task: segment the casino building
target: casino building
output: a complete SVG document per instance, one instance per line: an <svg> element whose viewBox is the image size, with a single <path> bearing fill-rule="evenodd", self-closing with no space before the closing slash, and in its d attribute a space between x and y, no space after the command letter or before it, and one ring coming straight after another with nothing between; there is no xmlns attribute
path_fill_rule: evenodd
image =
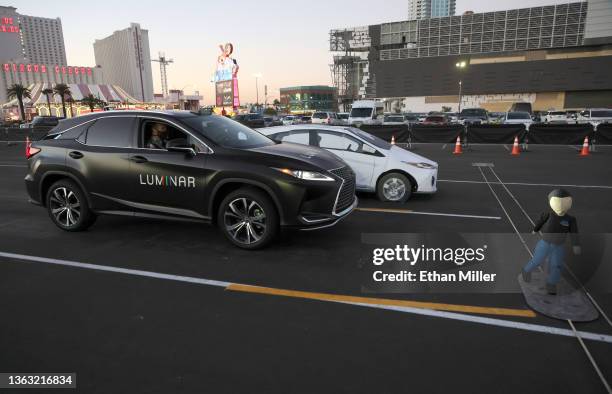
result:
<svg viewBox="0 0 612 394"><path fill-rule="evenodd" d="M356 99L383 99L387 104L387 110L416 111L441 110L442 105L457 111L461 99L461 107L482 107L494 111L506 111L516 102L530 102L534 110L562 109L592 107L612 107L612 2L605 0L589 0L583 2L416 20L410 20L334 30L330 31L330 50L334 56L331 66L332 80L338 91L340 106L347 107Z"/></svg>
<svg viewBox="0 0 612 394"><path fill-rule="evenodd" d="M41 115L50 115L46 96L41 92L47 88L51 88L60 83L68 85L71 92L71 97L76 103L90 94L108 103L137 103L138 101L127 93L118 85L105 84L102 69L97 67L64 66L45 64L3 63L0 70L0 103L4 103L3 108L13 108L17 106L16 99L9 101L6 95L7 88L14 84L20 84L30 88L32 98L23 100L26 106L35 109ZM61 116L61 99L57 95L49 96L51 104L51 115ZM75 112L81 112L80 106L76 104Z"/></svg>

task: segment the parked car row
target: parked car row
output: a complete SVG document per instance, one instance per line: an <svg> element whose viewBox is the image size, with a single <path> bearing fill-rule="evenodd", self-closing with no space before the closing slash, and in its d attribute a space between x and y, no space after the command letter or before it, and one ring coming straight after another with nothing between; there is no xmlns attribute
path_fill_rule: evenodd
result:
<svg viewBox="0 0 612 394"><path fill-rule="evenodd" d="M570 110L535 112L532 115L529 111L516 110L505 112L490 112L481 108L465 108L459 114L444 112L417 113L385 115L385 122L382 124L397 124L403 115L405 124L416 123L434 125L443 125L455 123L466 125L493 124L514 124L521 123L525 124L527 128L533 123L566 124L572 124L591 123L594 127L601 123L607 123L612 122L612 109L598 108L579 110ZM408 120L409 115L414 122Z"/></svg>
<svg viewBox="0 0 612 394"><path fill-rule="evenodd" d="M303 115L302 116L296 115L286 115L281 118L282 125L291 125L304 124L308 124L312 123L312 118L311 116Z"/></svg>

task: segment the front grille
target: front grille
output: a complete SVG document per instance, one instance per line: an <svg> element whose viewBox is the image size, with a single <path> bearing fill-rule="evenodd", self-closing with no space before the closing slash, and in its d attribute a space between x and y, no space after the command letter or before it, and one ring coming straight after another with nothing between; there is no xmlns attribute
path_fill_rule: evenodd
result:
<svg viewBox="0 0 612 394"><path fill-rule="evenodd" d="M355 198L355 175L351 168L347 166L332 170L330 172L339 177L343 179L343 183L338 193L337 198L336 204L333 213L338 213L343 211L350 207L353 203Z"/></svg>

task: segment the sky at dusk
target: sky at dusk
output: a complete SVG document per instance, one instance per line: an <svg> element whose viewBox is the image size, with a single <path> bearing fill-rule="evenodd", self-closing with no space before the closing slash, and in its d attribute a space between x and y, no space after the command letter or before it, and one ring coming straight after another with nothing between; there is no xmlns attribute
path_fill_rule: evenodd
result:
<svg viewBox="0 0 612 394"><path fill-rule="evenodd" d="M168 80L170 89L184 89L188 95L198 89L206 104L214 103L214 90L211 80L220 43L233 42L235 49L234 54L240 67L239 78L241 99L242 103L255 102L256 91L254 74L260 74L260 102L263 102L263 85L268 85L268 103L278 96L280 87L300 85L331 84L329 65L331 58L328 48L328 34L330 29L404 20L408 11L407 0L362 1L358 0L312 0L302 5L288 1L266 0L257 2L238 0L223 2L184 0L174 2L151 0L145 2L106 0L102 2L57 2L45 0L2 2L17 8L18 13L52 18L60 17L62 21L68 64L74 66L93 66L95 62L92 43L97 39L103 38L136 22L149 31L149 40L152 59L161 51L176 62L168 67ZM457 15L469 10L480 12L562 3L568 1L548 0L457 0ZM158 63L152 63L155 92L161 92Z"/></svg>

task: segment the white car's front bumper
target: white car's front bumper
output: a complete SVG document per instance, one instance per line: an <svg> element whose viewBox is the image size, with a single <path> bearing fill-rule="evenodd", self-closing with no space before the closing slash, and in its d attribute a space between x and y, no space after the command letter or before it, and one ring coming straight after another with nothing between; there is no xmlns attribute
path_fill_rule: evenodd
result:
<svg viewBox="0 0 612 394"><path fill-rule="evenodd" d="M437 185L438 169L437 169L425 170L420 171L417 173L412 173L412 174L416 181L418 186L415 193L429 194L437 192Z"/></svg>

